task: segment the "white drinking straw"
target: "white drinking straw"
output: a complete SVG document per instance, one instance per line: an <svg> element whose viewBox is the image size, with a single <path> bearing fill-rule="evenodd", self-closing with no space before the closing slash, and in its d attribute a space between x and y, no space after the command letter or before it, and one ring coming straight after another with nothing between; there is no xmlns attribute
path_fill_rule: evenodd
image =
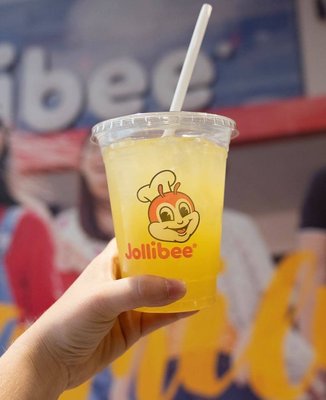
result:
<svg viewBox="0 0 326 400"><path fill-rule="evenodd" d="M194 68L199 52L201 45L212 10L212 6L209 4L204 4L201 9L195 26L185 59L176 88L170 108L170 111L181 111ZM167 129L162 136L170 136L174 134L174 130L170 129Z"/></svg>

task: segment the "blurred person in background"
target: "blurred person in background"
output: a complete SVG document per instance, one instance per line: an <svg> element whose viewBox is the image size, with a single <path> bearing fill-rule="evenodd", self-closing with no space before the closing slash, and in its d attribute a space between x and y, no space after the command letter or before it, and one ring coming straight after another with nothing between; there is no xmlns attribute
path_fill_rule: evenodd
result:
<svg viewBox="0 0 326 400"><path fill-rule="evenodd" d="M316 172L312 178L306 192L301 213L301 218L298 239L298 249L310 252L315 258L316 268L308 297L299 319L300 330L307 340L317 347L317 353L321 358L325 358L325 345L318 349L320 342L316 337L316 331L326 332L326 322L323 316L326 303L326 198L326 166ZM326 398L326 360L322 359L319 374L310 390L310 396L306 399L314 399L321 400ZM301 287L305 287L305 281L302 277L299 283ZM319 318L316 322L316 316Z"/></svg>
<svg viewBox="0 0 326 400"><path fill-rule="evenodd" d="M316 263L317 267L315 279L315 288L322 286L325 286L326 282L326 166L315 173L311 181L307 191L302 209L299 234L299 249L311 251L316 257ZM306 332L306 337L311 338L311 332ZM311 326L311 324L307 323L307 327Z"/></svg>
<svg viewBox="0 0 326 400"><path fill-rule="evenodd" d="M6 349L10 341L20 325L33 321L45 311L54 301L59 290L58 283L54 266L55 249L51 231L46 220L33 209L25 205L20 201L20 197L14 188L13 178L15 174L11 160L9 130L1 120L0 123L0 322L0 353Z"/></svg>
<svg viewBox="0 0 326 400"><path fill-rule="evenodd" d="M235 332L236 340L233 351L229 354L220 354L220 370L223 375L232 365L232 359L236 358L250 335L250 328L254 320L262 297L271 280L273 273L273 265L270 255L262 237L252 219L241 213L225 209L223 217L222 255L225 266L224 271L219 277L219 289L227 299L230 323ZM81 153L79 170L80 174L80 189L78 206L64 211L57 216L56 225L60 241L59 262L59 269L66 289L73 282L92 259L103 250L108 240L114 236L113 225L104 166L99 148L90 143L87 138ZM142 349L140 348L134 361L130 375L120 380L114 379L108 369L94 379L91 396L91 400L123 400L133 398L134 381L138 363L141 359ZM298 378L303 372L310 353L305 342L300 339L296 335L290 334L289 342L295 342L297 352L287 350L286 355L289 374L293 379ZM220 398L224 400L236 398L257 400L258 398L249 387L247 381L247 373L242 371L235 382ZM168 328L172 342L174 336L178 334L179 329L183 329L180 323L180 328L172 326ZM176 398L191 398L191 394L179 392ZM172 344L173 352L171 358L177 357L178 349ZM300 363L300 357L305 359Z"/></svg>
<svg viewBox="0 0 326 400"><path fill-rule="evenodd" d="M231 210L225 209L223 216L223 222L221 251L226 271L218 278L218 287L228 301L228 312L231 324L236 334L236 338L233 351L222 358L228 369L241 354L250 339L257 316L266 294L277 272L277 268L274 264L265 242L253 219L247 215ZM289 382L294 385L301 381L313 359L313 351L312 347L303 335L293 326L283 339L282 349L285 369ZM261 398L251 390L249 382L249 372L246 366L236 374L235 383L221 396L221 400L246 399ZM278 297L278 293L274 291L268 293L268 297L274 296ZM269 367L273 368L272 362Z"/></svg>
<svg viewBox="0 0 326 400"><path fill-rule="evenodd" d="M223 336L231 339L226 346L222 345L220 353L216 354L217 368L217 373L220 378L230 372L246 346L249 342L259 307L273 277L274 271L274 266L264 240L252 219L246 215L229 209L224 209L223 219L221 251L224 267L218 278L218 289L226 298L229 323ZM134 400L137 381L137 376L146 348L146 338L137 347L127 374L118 378L106 371L94 381L92 400ZM283 348L285 367L290 381L294 384L300 381L309 366L313 356L311 348L305 339L295 330L291 330L284 339ZM188 323L181 321L167 328L169 353L164 382L171 381L178 370L178 361L182 351L182 343ZM248 368L246 364L236 374L235 378L222 394L212 398L220 400L257 400L262 398L251 388ZM173 398L175 400L193 399L195 395L185 387L181 385L177 390ZM196 394L198 400L206 398ZM208 330L210 325L206 320Z"/></svg>
<svg viewBox="0 0 326 400"><path fill-rule="evenodd" d="M307 189L302 209L301 216L300 227L298 237L298 246L300 250L309 251L316 257L316 273L314 279L314 283L310 300L305 312L302 317L301 328L307 339L312 340L311 325L312 327L311 319L313 315L313 310L315 303L315 296L317 288L325 286L326 282L326 166L315 173Z"/></svg>
<svg viewBox="0 0 326 400"><path fill-rule="evenodd" d="M57 235L57 252L56 263L59 274L61 278L61 283L64 290L68 289L93 259L104 250L107 244L114 236L114 232L106 176L101 154L99 147L94 145L87 136L81 151L79 167L79 193L77 207L67 209L63 211L56 216L55 225ZM92 391L91 398L95 400L99 399L98 388L106 387L108 381L109 371L106 370L95 377L93 386L95 387ZM105 382L104 386L101 381Z"/></svg>
<svg viewBox="0 0 326 400"><path fill-rule="evenodd" d="M77 207L65 210L57 215L56 222L57 234L59 242L59 251L57 259L57 264L63 283L65 289L69 287L73 281L77 278L90 261L102 251L109 240L113 238L114 234L107 184L103 162L99 148L90 142L88 136L82 150L80 158L79 173L79 195Z"/></svg>

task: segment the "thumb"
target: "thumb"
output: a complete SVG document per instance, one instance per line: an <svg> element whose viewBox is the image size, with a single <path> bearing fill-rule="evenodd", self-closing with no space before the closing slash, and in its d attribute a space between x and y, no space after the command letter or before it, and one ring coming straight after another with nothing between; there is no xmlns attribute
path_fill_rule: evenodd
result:
<svg viewBox="0 0 326 400"><path fill-rule="evenodd" d="M126 311L141 307L162 306L169 304L183 297L186 292L186 285L181 281L154 276L146 275L142 276L130 277L117 280L111 281L109 290L106 297L107 307L116 315Z"/></svg>

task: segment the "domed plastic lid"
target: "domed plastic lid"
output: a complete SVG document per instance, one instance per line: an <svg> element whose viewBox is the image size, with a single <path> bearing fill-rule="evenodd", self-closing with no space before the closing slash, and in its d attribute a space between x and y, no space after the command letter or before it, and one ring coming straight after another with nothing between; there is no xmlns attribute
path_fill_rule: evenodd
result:
<svg viewBox="0 0 326 400"><path fill-rule="evenodd" d="M235 121L229 118L215 114L196 112L183 112L165 112L141 113L129 115L107 120L99 123L94 126L92 130L92 136L91 140L101 146L105 146L117 141L132 137L137 139L137 133L142 132L157 132L157 137L167 129L176 131L176 136L178 132L199 132L213 135L217 133L226 135L228 142L239 134Z"/></svg>

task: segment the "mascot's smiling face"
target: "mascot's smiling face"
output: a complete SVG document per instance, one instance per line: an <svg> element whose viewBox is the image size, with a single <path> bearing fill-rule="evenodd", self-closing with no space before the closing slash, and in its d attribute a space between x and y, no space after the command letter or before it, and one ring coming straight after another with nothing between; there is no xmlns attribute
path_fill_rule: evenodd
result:
<svg viewBox="0 0 326 400"><path fill-rule="evenodd" d="M180 184L179 182L175 183L175 174L171 171L162 171L153 178L150 185L142 188L138 191L138 197L140 200L140 191L151 187L154 179L158 183L161 174L162 181L163 175L168 173L173 174L173 183L169 187L169 191L164 192L163 183L156 184L156 196L151 200L147 197L142 197L147 199L150 203L148 211L148 215L150 223L148 229L151 236L158 240L170 242L186 242L196 230L199 224L199 214L195 209L194 203L189 196L184 193L178 191Z"/></svg>

